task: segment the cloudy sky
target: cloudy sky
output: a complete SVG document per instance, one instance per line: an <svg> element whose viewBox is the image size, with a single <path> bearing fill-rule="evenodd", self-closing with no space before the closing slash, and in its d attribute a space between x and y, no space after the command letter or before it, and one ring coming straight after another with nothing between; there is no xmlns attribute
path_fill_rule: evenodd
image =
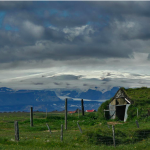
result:
<svg viewBox="0 0 150 150"><path fill-rule="evenodd" d="M16 89L56 89L60 88L65 89L80 89L85 90L89 88L102 90L103 89L109 89L114 86L129 87L138 87L145 86L150 87L150 5L150 1L116 1L94 1L73 1L60 2L48 1L44 2L28 1L8 2L0 1L0 87L8 87Z"/></svg>

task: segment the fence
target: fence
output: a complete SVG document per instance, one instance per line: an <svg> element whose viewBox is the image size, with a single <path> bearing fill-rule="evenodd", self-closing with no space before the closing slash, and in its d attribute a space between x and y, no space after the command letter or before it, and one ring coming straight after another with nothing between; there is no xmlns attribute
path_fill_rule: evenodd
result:
<svg viewBox="0 0 150 150"><path fill-rule="evenodd" d="M142 129L142 128L141 124L137 121L134 122L133 127L137 129L133 132L123 133L116 125L108 124L100 124L102 125L97 124L97 129L94 131L91 124L88 128L83 127L87 124L92 122L92 120L90 120L86 121L86 114L78 121L73 119L75 118L74 117L78 118L78 114L77 112L76 116L72 115L68 115L68 119L69 119L67 130L65 128L65 117L63 113L63 120L59 115L54 115L54 118L52 115L54 114L51 114L47 113L47 117L51 118L47 121L44 113L38 113L34 112L33 115L33 122L34 122L33 126L30 126L30 119L22 121L23 117L18 115L20 113L16 113L15 124L15 133L13 128L13 131L12 129L12 125L14 127L14 122L15 121L11 120L11 116L7 117L3 119L4 122L8 122L4 125L6 126L1 126L0 133L1 131L0 135L6 136L11 141L16 139L16 141L30 140L33 139L38 140L42 139L41 140L48 143L56 141L59 142L64 142L68 143L72 141L79 141L79 139L83 139L83 141L87 141L92 144L98 145L102 145L117 146L121 144L129 144L139 142L147 139L150 138L150 129ZM30 114L29 113L25 113L26 117L30 118ZM54 119L59 122L54 123ZM3 117L7 114L3 113ZM7 133L9 130L9 134ZM10 120L8 120L9 118L10 117Z"/></svg>
<svg viewBox="0 0 150 150"><path fill-rule="evenodd" d="M122 144L131 144L142 141L148 138L150 138L150 129L144 130L139 130L133 133L127 134L123 134L125 133L118 131L120 132L115 131L115 126L113 125L108 125L107 123L108 130L110 134L107 135L100 132L98 132L95 134L91 134L91 132L86 131L86 133L84 136L92 143L90 144L103 145L111 145L115 147L116 146ZM49 140L53 140L51 139L54 138L58 140L60 138L61 141L69 139L76 139L80 135L85 132L83 131L82 130L80 126L78 121L77 124L77 126L72 130L73 129L69 128L69 131L64 129L63 127L63 123L62 125L61 123L60 130L51 130L49 125L46 123L47 128L48 130L46 131L50 133ZM18 124L15 120L15 126L16 124L15 131L15 137L16 141L19 141ZM136 125L138 129L139 127L138 121L137 120L135 123L135 127ZM70 132L71 130L71 134ZM112 135L111 133L112 131ZM73 135L75 136L72 136Z"/></svg>

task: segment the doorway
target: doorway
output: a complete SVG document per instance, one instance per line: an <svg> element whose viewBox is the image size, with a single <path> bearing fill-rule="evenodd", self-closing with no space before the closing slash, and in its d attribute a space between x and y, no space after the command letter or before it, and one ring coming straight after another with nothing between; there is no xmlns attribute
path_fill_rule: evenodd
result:
<svg viewBox="0 0 150 150"><path fill-rule="evenodd" d="M117 118L123 121L124 121L125 112L126 106L127 105L121 105L117 106L116 104L116 117L119 117Z"/></svg>

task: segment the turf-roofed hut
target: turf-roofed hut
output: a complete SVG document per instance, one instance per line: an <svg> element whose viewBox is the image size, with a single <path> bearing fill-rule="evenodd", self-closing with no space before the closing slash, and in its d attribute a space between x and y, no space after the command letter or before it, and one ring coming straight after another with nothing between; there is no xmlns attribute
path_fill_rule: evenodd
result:
<svg viewBox="0 0 150 150"><path fill-rule="evenodd" d="M127 113L129 106L133 104L133 99L132 101L130 97L129 97L127 92L126 89L122 88L120 88L112 99L109 104L109 114L111 119L115 119L117 116L119 120L123 120L124 122L126 121L128 116Z"/></svg>
<svg viewBox="0 0 150 150"><path fill-rule="evenodd" d="M150 88L145 87L137 88L130 88L126 89L122 87L116 93L114 97L109 100L108 100L101 104L101 105L98 110L98 113L100 117L101 118L105 117L105 119L117 119L125 121L135 119L149 119L150 121Z"/></svg>

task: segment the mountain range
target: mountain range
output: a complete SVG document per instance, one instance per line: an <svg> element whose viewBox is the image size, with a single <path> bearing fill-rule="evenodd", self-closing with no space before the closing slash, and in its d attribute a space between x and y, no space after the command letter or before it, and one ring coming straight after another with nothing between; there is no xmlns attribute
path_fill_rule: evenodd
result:
<svg viewBox="0 0 150 150"><path fill-rule="evenodd" d="M86 91L70 90L61 90L60 92L53 90L15 90L5 87L1 87L0 90L0 111L2 112L7 111L5 112L12 111L29 111L31 106L32 106L34 107L34 111L45 111L47 107L48 112L49 111L55 111L53 110L61 111L65 109L65 104L64 99L68 97L68 110L74 110L81 107L81 104L80 99L85 99L84 104L85 110L88 109L98 109L102 102L113 97L119 88L118 87L114 87L109 91L107 91L103 93L102 92L97 90L89 89Z"/></svg>
<svg viewBox="0 0 150 150"><path fill-rule="evenodd" d="M89 89L87 91L79 93L77 91L73 90L74 91L65 90L60 93L60 96L67 96L73 98L89 99L90 100L105 100L109 99L114 96L114 95L118 90L120 88L116 87L114 87L109 91L107 91L103 93L103 92L97 90Z"/></svg>

